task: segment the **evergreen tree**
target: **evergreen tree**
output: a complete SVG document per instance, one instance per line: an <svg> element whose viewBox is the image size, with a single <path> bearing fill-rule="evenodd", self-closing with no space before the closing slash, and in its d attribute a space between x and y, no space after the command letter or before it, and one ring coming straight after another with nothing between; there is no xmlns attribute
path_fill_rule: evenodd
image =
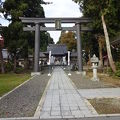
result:
<svg viewBox="0 0 120 120"><path fill-rule="evenodd" d="M7 29L3 30L3 35L5 39L6 46L11 54L13 59L14 59L14 71L16 71L16 62L18 57L22 56L27 62L28 55L28 51L30 51L29 49L33 50L34 46L34 32L23 32L23 25L19 18L20 17L45 17L44 15L44 11L42 6L41 5L42 3L46 3L41 0L6 0L3 5L3 9L1 11L6 19L10 21L10 24ZM40 34L42 42L41 40L40 44L41 42L40 46L45 46L45 49L44 47L41 49L45 50L46 48L45 44L47 40L48 42L45 32L41 32Z"/></svg>
<svg viewBox="0 0 120 120"><path fill-rule="evenodd" d="M116 0L96 0L98 1L92 0L74 0L74 1L79 3L81 11L83 12L84 16L89 17L91 17L93 21L92 26L93 24L93 29L94 29L96 34L100 34L103 35L103 34L105 35L106 47L109 60L110 65L113 71L115 72L116 70L116 68L112 57L110 45L110 38L108 37L112 37L116 35L119 30L120 26L120 15L119 17L120 9L120 1Z"/></svg>

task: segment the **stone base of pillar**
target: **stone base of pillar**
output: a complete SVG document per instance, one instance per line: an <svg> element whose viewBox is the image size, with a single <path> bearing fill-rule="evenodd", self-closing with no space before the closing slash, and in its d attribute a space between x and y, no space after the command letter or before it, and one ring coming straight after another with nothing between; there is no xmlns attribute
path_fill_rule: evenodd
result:
<svg viewBox="0 0 120 120"><path fill-rule="evenodd" d="M99 78L93 78L95 77L91 78L92 81L99 81Z"/></svg>
<svg viewBox="0 0 120 120"><path fill-rule="evenodd" d="M68 76L71 76L71 73L68 73Z"/></svg>
<svg viewBox="0 0 120 120"><path fill-rule="evenodd" d="M63 69L65 70L67 68L64 67Z"/></svg>
<svg viewBox="0 0 120 120"><path fill-rule="evenodd" d="M39 72L31 72L31 76L40 75L42 74Z"/></svg>
<svg viewBox="0 0 120 120"><path fill-rule="evenodd" d="M76 74L79 74L83 76L86 76L86 71L81 71L83 72L77 71Z"/></svg>
<svg viewBox="0 0 120 120"><path fill-rule="evenodd" d="M50 72L48 75L49 76L51 76Z"/></svg>

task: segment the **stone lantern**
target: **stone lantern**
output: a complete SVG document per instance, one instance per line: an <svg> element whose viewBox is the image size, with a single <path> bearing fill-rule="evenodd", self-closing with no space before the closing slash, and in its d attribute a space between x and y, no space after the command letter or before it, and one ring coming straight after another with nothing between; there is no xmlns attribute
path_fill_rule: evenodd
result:
<svg viewBox="0 0 120 120"><path fill-rule="evenodd" d="M94 81L99 81L99 79L97 75L98 64L99 60L98 57L96 57L95 53L91 59L92 66L93 72L93 76L91 80Z"/></svg>

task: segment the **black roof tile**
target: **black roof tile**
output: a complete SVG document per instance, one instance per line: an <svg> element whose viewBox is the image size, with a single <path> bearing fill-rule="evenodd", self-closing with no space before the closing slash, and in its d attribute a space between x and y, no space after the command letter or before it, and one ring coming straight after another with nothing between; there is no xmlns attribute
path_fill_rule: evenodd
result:
<svg viewBox="0 0 120 120"><path fill-rule="evenodd" d="M51 52L51 54L54 55L63 55L67 54L67 46L63 44L50 44L47 48L47 52L48 54L50 50Z"/></svg>

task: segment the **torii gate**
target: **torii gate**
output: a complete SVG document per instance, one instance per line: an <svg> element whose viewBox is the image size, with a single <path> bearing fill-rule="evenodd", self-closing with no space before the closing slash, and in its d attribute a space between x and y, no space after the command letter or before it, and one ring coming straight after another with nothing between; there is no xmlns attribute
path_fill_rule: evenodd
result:
<svg viewBox="0 0 120 120"><path fill-rule="evenodd" d="M59 30L76 31L77 37L77 46L78 62L78 72L83 72L82 58L82 54L81 39L81 32L84 31L91 31L91 29L87 27L81 27L81 24L85 24L90 22L92 21L88 18L80 17L82 18L34 18L20 17L20 19L21 19L23 23L33 23L36 25L33 27L24 27L23 30L26 31L35 31L35 50L34 67L34 74L39 74L39 60L40 44L40 31L54 31ZM59 26L57 28L53 27L43 27L39 25L42 23L50 23L48 24L54 23ZM72 27L61 27L61 23L73 23L76 25Z"/></svg>

